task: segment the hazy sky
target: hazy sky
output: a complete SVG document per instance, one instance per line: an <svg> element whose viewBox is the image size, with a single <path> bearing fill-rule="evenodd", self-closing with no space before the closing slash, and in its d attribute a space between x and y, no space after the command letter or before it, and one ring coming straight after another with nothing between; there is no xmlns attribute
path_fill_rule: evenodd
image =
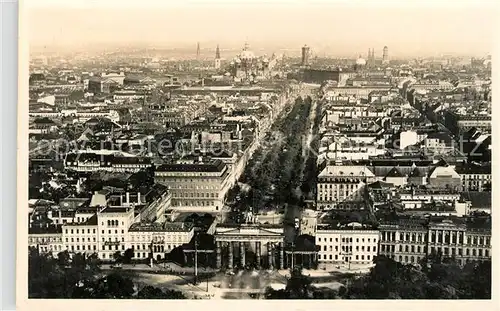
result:
<svg viewBox="0 0 500 311"><path fill-rule="evenodd" d="M384 45L388 45L391 57L423 54L452 53L484 55L492 52L495 21L498 12L490 6L495 2L467 1L411 1L410 5L395 1L350 1L348 6L346 1L300 1L273 1L273 5L255 1L251 4L238 1L226 2L216 1L174 1L136 0L131 2L110 0L97 2L90 0L84 2L76 0L58 1L39 1L27 3L27 32L31 45L70 46L109 44L148 44L160 46L170 46L192 44L195 48L197 40L202 42L202 47L210 47L218 43L223 47L234 48L242 45L247 39L253 49L285 47L299 51L300 46L307 43L316 54L345 55L367 54L368 48L374 48L380 56Z"/></svg>

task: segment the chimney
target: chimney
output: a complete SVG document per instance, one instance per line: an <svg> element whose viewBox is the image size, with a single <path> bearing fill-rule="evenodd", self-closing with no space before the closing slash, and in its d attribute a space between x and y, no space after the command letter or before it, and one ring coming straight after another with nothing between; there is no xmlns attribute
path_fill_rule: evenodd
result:
<svg viewBox="0 0 500 311"><path fill-rule="evenodd" d="M128 192L126 192L126 204L129 205L130 203L130 193Z"/></svg>

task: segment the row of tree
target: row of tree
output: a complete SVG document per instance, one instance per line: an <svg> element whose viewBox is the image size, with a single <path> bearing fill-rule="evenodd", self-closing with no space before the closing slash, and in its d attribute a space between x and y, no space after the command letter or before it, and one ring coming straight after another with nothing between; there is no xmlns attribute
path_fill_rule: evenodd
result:
<svg viewBox="0 0 500 311"><path fill-rule="evenodd" d="M491 261L475 263L471 262L462 267L453 259L444 260L440 257L426 258L418 265L402 264L386 257L377 257L375 268L372 268L369 274L354 281L346 293L345 298L354 299L477 299L491 299Z"/></svg>
<svg viewBox="0 0 500 311"><path fill-rule="evenodd" d="M315 115L312 131L313 137L311 142L308 148L308 155L306 161L304 172L303 181L301 186L301 190L303 194L306 199L315 199L315 187L317 180L318 171L317 166L317 157L319 149L319 141L320 137L317 135L321 121L322 117L322 107L321 102L318 102L316 106ZM312 101L310 97L305 100Z"/></svg>
<svg viewBox="0 0 500 311"><path fill-rule="evenodd" d="M297 204L301 199L301 194L300 187L302 180L301 172L304 170L303 147L303 137L306 133L307 129L307 120L309 116L311 101L305 101L299 97L289 114L284 118L276 121L268 138L263 144L265 148L257 150L247 166L245 173L243 177L243 181L252 187L246 198L247 205L254 206L255 210L263 207L270 203L274 205L286 203L293 204Z"/></svg>
<svg viewBox="0 0 500 311"><path fill-rule="evenodd" d="M163 290L149 285L139 290L138 286L129 278L115 272L106 275L100 268L101 263L96 253L89 256L80 253L71 255L66 251L60 252L56 258L48 254L41 253L35 248L30 248L29 252L28 273L28 292L29 298L44 298L53 299L58 298L81 299L137 298L142 299L185 299L184 293L173 290ZM129 256L126 251L122 259L126 261Z"/></svg>
<svg viewBox="0 0 500 311"><path fill-rule="evenodd" d="M419 265L403 264L383 256L375 258L375 265L366 276L358 277L352 275L347 278L348 286L342 286L337 290L320 289L314 286L311 278L302 274L300 268L293 271L285 289L281 290L266 289L266 299L491 299L491 261L469 263L464 266L459 266L454 259L444 259L439 256L424 259Z"/></svg>

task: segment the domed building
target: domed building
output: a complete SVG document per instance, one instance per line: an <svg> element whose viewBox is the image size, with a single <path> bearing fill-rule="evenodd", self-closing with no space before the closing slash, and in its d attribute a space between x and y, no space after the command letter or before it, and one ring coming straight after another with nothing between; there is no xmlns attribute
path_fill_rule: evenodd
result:
<svg viewBox="0 0 500 311"><path fill-rule="evenodd" d="M230 65L230 72L232 76L236 79L247 79L251 81L255 80L259 78L268 78L270 71L276 62L274 59L270 60L265 56L261 57L257 57L249 48L248 42L245 45L241 53L231 60Z"/></svg>
<svg viewBox="0 0 500 311"><path fill-rule="evenodd" d="M355 69L356 71L360 71L364 69L365 69L367 63L365 59L361 57L361 54L358 59L356 61L355 65Z"/></svg>

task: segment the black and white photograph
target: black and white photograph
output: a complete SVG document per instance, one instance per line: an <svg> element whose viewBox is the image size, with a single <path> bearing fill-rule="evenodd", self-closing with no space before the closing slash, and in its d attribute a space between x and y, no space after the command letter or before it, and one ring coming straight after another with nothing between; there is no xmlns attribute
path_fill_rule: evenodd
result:
<svg viewBox="0 0 500 311"><path fill-rule="evenodd" d="M20 265L25 265L26 295L32 306L44 299L73 300L198 300L492 300L492 199L492 55L494 51L494 22L499 16L493 1L417 2L405 7L398 2L256 1L51 1L25 1L23 24L28 58L23 78L26 88L19 117L27 126L17 140L26 146L25 185L17 194L26 198L18 202Z"/></svg>

